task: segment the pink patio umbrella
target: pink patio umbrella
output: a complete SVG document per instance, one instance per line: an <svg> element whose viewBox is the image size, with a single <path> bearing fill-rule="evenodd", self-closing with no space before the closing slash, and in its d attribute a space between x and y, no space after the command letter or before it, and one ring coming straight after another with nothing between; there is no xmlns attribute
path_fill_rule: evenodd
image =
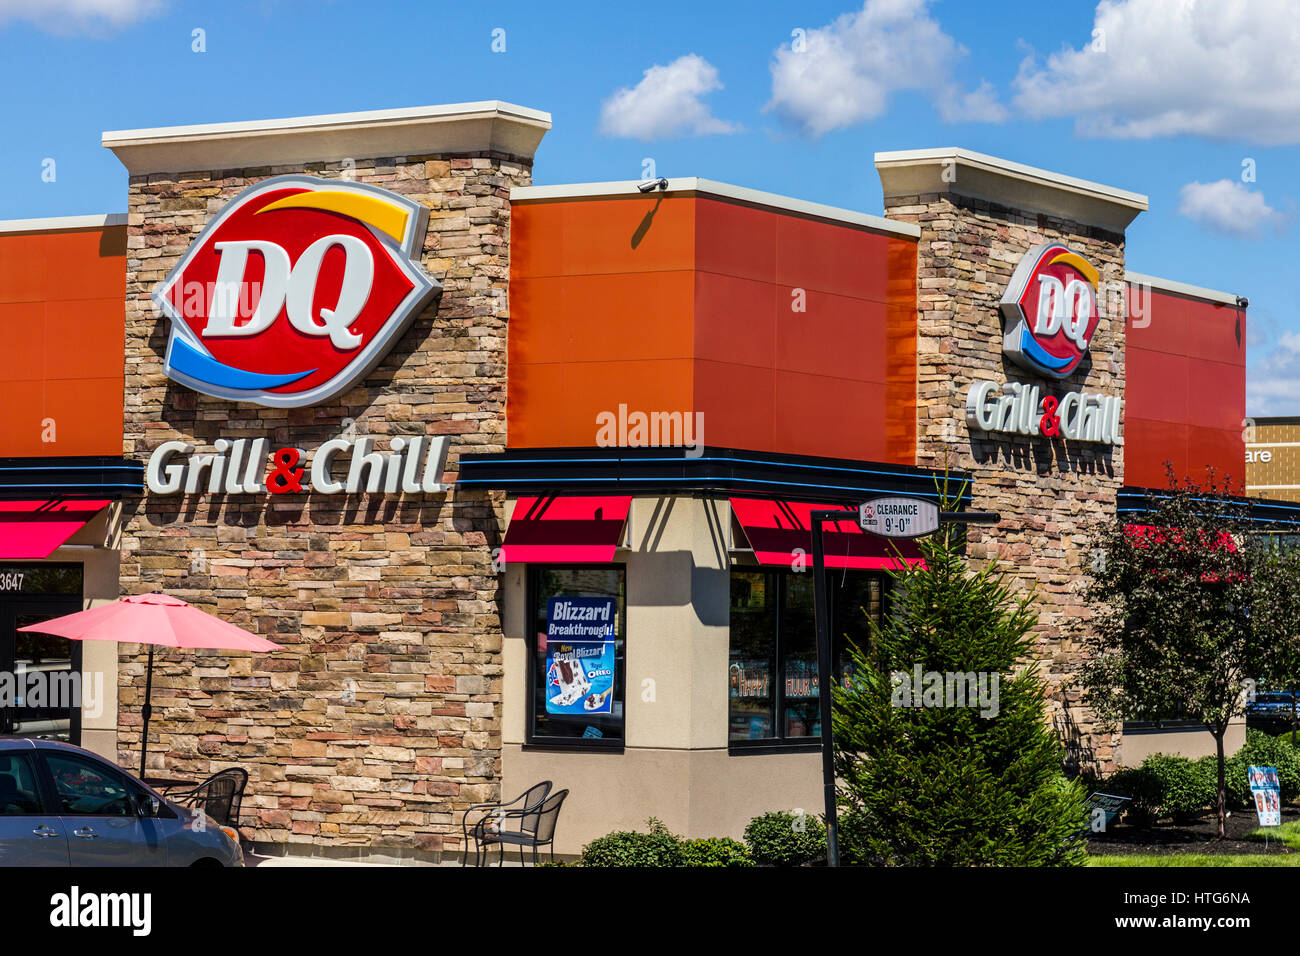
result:
<svg viewBox="0 0 1300 956"><path fill-rule="evenodd" d="M129 596L112 603L45 621L18 629L78 640L96 640L149 645L145 700L142 710L143 732L141 751L140 776L144 776L148 728L151 715L151 696L154 646L259 651L272 651L281 647L237 626L224 621L174 597L156 592Z"/></svg>

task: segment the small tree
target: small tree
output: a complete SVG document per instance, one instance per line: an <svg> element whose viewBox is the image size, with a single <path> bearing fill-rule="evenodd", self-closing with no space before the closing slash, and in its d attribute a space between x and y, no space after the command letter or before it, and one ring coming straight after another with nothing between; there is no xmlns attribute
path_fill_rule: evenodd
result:
<svg viewBox="0 0 1300 956"><path fill-rule="evenodd" d="M946 524L934 535L918 542L927 567L894 572L891 608L882 626L873 628L871 648L851 648L852 676L848 688L836 687L834 721L842 854L846 862L874 865L1067 865L1081 862L1085 852L1079 836L1086 822L1081 786L1062 775L1063 747L1046 720L1045 685L1031 659L1035 618L1029 594L1015 598L1008 576L992 563L972 573L962 553L961 530ZM984 692L959 704L955 678L950 695L948 675L984 679Z"/></svg>
<svg viewBox="0 0 1300 956"><path fill-rule="evenodd" d="M1082 625L1092 658L1080 673L1090 703L1106 727L1123 720L1179 718L1199 720L1215 739L1217 759L1217 808L1220 837L1226 834L1224 737L1232 719L1242 716L1254 683L1282 678L1298 654L1296 631L1300 618L1300 556L1272 546L1266 537L1246 533L1247 503L1228 495L1211 474L1207 486L1176 482L1170 467L1170 490L1151 512L1138 519L1122 515L1101 527L1094 536L1087 591L1094 618Z"/></svg>

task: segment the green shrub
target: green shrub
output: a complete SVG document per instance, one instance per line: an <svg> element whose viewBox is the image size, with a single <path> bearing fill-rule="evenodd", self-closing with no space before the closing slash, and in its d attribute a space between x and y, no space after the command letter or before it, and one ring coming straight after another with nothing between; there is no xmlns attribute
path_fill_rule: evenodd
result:
<svg viewBox="0 0 1300 956"><path fill-rule="evenodd" d="M1090 790L1131 798L1123 813L1123 821L1135 827L1148 827L1155 823L1160 814L1163 794L1161 779L1150 770L1139 767L1121 769L1108 778L1090 786Z"/></svg>
<svg viewBox="0 0 1300 956"><path fill-rule="evenodd" d="M1281 802L1290 803L1300 794L1300 752L1289 743L1289 732L1286 740L1276 738L1256 729L1248 729L1245 744L1241 750L1227 760L1225 770L1225 787L1228 804L1233 807L1243 807L1253 805L1248 779L1247 767L1252 766L1271 766L1277 769L1281 793Z"/></svg>
<svg viewBox="0 0 1300 956"><path fill-rule="evenodd" d="M824 858L826 853L826 839L825 826L819 818L808 814L795 815L787 812L771 812L751 819L744 832L744 840L754 863L777 866L798 866Z"/></svg>
<svg viewBox="0 0 1300 956"><path fill-rule="evenodd" d="M744 844L731 838L702 838L682 842L682 865L688 867L750 867L754 865L748 850Z"/></svg>
<svg viewBox="0 0 1300 956"><path fill-rule="evenodd" d="M683 865L684 850L683 842L656 818L650 818L648 824L650 832L626 831L615 832L594 840L583 848L579 865L586 867L677 867Z"/></svg>
<svg viewBox="0 0 1300 956"><path fill-rule="evenodd" d="M1143 761L1142 768L1152 774L1159 782L1161 795L1159 815L1171 817L1178 822L1184 822L1215 806L1217 802L1217 765L1214 757L1209 757L1193 760L1177 755L1151 754Z"/></svg>

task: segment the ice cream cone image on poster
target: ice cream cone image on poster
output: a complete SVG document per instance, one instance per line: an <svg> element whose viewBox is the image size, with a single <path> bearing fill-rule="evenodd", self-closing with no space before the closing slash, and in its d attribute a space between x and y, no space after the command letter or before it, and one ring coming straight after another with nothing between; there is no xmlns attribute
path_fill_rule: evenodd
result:
<svg viewBox="0 0 1300 956"><path fill-rule="evenodd" d="M556 653L552 660L552 665L548 673L549 687L558 688L558 692L550 698L550 703L559 707L566 707L575 703L589 692L591 685L584 668L576 653L570 651Z"/></svg>

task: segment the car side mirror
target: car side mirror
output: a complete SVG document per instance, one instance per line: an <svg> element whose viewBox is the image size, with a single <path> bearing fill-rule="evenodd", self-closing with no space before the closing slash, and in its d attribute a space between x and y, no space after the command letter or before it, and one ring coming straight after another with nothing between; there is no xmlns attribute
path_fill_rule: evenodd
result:
<svg viewBox="0 0 1300 956"><path fill-rule="evenodd" d="M135 797L135 806L138 817L149 818L157 817L161 808L160 801L152 795L148 794L137 794Z"/></svg>

